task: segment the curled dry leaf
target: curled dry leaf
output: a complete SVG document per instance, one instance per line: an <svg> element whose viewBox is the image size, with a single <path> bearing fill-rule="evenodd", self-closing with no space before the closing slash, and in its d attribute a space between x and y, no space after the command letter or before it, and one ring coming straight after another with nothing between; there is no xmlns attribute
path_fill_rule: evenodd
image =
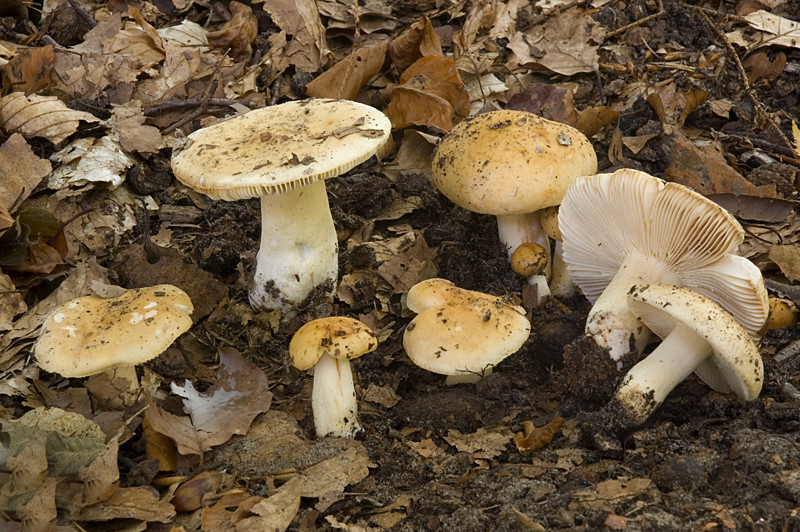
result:
<svg viewBox="0 0 800 532"><path fill-rule="evenodd" d="M50 45L40 47L21 50L4 66L2 74L4 87L27 94L32 94L49 86L51 80L50 76L55 58L54 48Z"/></svg>
<svg viewBox="0 0 800 532"><path fill-rule="evenodd" d="M416 61L422 57L429 56L443 56L441 43L438 36L434 31L430 18L424 17L410 26L407 30L389 43L389 54L392 62L398 72L403 72Z"/></svg>
<svg viewBox="0 0 800 532"><path fill-rule="evenodd" d="M378 74L385 60L387 43L380 43L356 50L305 86L306 95L314 97L355 100L360 89L373 77Z"/></svg>
<svg viewBox="0 0 800 532"><path fill-rule="evenodd" d="M532 422L526 420L523 424L524 432L515 433L514 440L520 452L536 450L547 446L558 432L563 424L563 418L556 414L551 421L541 427L535 427Z"/></svg>
<svg viewBox="0 0 800 532"><path fill-rule="evenodd" d="M66 104L54 96L43 96L33 95L27 96L20 92L14 92L3 97L0 101L0 127L7 133L18 132L27 138L42 137L58 145L76 131L80 121L94 123L100 120L88 113L67 108Z"/></svg>
<svg viewBox="0 0 800 532"><path fill-rule="evenodd" d="M419 59L400 76L401 85L387 89L392 98L385 112L392 122L393 128L398 129L414 125L421 125L437 128L443 131L449 131L454 126L453 115L466 116L469 112L469 96L459 75L452 57L437 57L427 56Z"/></svg>
<svg viewBox="0 0 800 532"><path fill-rule="evenodd" d="M250 7L234 0L230 3L229 8L232 14L232 19L225 23L219 31L207 33L208 44L213 48L224 50L229 50L229 54L237 61L248 61L252 54L252 45L255 41L258 30L258 25Z"/></svg>

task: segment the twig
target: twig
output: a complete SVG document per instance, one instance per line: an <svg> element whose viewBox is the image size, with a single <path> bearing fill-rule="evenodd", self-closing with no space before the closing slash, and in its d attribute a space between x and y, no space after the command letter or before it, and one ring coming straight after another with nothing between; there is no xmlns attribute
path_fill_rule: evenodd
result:
<svg viewBox="0 0 800 532"><path fill-rule="evenodd" d="M631 23L610 32L606 33L604 40L606 40L625 32L634 27L642 25L663 15L664 11L662 0L658 0L658 5L659 11L646 17L637 20Z"/></svg>
<svg viewBox="0 0 800 532"><path fill-rule="evenodd" d="M792 144L779 127L764 109L764 107L761 103L754 88L750 84L743 66L731 42L717 24L712 23L705 11L692 6L687 6L694 9L702 18L706 24L723 42L728 52L735 64L745 91L752 102L758 118L767 123L776 131L784 143L791 149Z"/></svg>
<svg viewBox="0 0 800 532"><path fill-rule="evenodd" d="M68 0L68 2L75 11L78 16L86 23L87 23L90 28L94 28L97 24L97 23L91 15L87 13L77 1L78 0Z"/></svg>
<svg viewBox="0 0 800 532"><path fill-rule="evenodd" d="M221 64L221 59L215 66L214 71L212 75L212 79L206 87L199 106L190 114L164 129L162 132L163 136L168 134L199 117L207 112L208 107L211 96L216 90L218 83L217 79L213 79L219 76ZM222 57L226 56L229 50L226 50Z"/></svg>
<svg viewBox="0 0 800 532"><path fill-rule="evenodd" d="M151 107L145 110L143 114L146 116L152 116L173 110L199 106L203 104L203 99L194 99L180 100L174 99L165 103ZM206 104L209 107L222 107L231 106L235 104L240 104L251 108L255 106L250 100L242 99L232 99L210 98Z"/></svg>

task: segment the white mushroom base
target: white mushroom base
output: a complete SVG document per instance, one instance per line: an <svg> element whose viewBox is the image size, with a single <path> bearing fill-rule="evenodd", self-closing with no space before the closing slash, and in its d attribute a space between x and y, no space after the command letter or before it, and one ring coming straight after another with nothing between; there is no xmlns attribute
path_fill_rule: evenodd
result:
<svg viewBox="0 0 800 532"><path fill-rule="evenodd" d="M320 437L326 436L351 437L361 430L357 417L357 403L350 361L345 359L341 360L324 353L314 367L314 375L312 395L312 408L316 433Z"/></svg>
<svg viewBox="0 0 800 532"><path fill-rule="evenodd" d="M677 323L675 327L656 349L643 360L636 364L628 373L616 393L616 397L627 409L632 419L637 425L644 422L674 388L694 371L705 360L712 354L712 347L704 338L682 323Z"/></svg>
<svg viewBox="0 0 800 532"><path fill-rule="evenodd" d="M316 287L330 281L332 293L338 274L338 241L327 197L324 180L319 180L314 183L276 194L261 196L262 232L255 273L249 296L251 305L260 310L280 310L289 311L301 304Z"/></svg>

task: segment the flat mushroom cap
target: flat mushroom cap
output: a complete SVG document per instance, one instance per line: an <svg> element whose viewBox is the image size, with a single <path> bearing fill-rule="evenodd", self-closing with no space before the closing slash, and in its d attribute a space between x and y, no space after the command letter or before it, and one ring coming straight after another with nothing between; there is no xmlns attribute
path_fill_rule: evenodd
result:
<svg viewBox="0 0 800 532"><path fill-rule="evenodd" d="M326 353L334 358L346 360L357 358L376 349L378 341L371 330L364 323L352 318L336 316L313 320L305 324L295 333L290 342L289 353L293 365L300 370L306 370L314 366L321 356Z"/></svg>
<svg viewBox="0 0 800 532"><path fill-rule="evenodd" d="M612 174L601 174L578 178L569 188L560 207L558 221L563 237L563 255L570 277L590 301L595 302L613 278L627 255L633 250L662 261L680 280L679 284L709 297L725 308L751 335L762 329L768 310L767 295L760 272L749 260L732 254L743 240L744 232L739 223L725 210L701 195L682 185L666 182L643 172L622 168Z"/></svg>
<svg viewBox="0 0 800 532"><path fill-rule="evenodd" d="M643 323L660 337L665 338L678 323L682 323L704 339L711 345L713 352L710 358L705 361L706 372L697 374L710 386L720 392L732 391L743 400L751 400L757 397L761 390L763 382L763 364L757 347L752 338L731 315L710 299L692 290L665 284L653 284L645 286L635 286L628 295L628 307Z"/></svg>
<svg viewBox="0 0 800 532"><path fill-rule="evenodd" d="M499 110L482 114L461 122L444 137L435 154L433 164L433 180L436 187L454 203L473 212L496 215L531 213L548 206L558 205L572 180L577 176L593 174L597 171L596 154L588 139L578 130L570 126L548 120L529 112L512 110Z"/></svg>
<svg viewBox="0 0 800 532"><path fill-rule="evenodd" d="M193 306L189 296L179 288L171 285L157 285L151 287L132 289L115 298L103 298L96 296L88 296L75 299L58 308L46 319L34 348L34 354L38 365L46 371L68 377L83 377L96 374L117 366L128 366L145 362L161 354L179 336L191 327Z"/></svg>
<svg viewBox="0 0 800 532"><path fill-rule="evenodd" d="M187 145L173 154L172 167L177 180L214 199L233 200L250 198L292 189L343 173L385 149L390 142L391 123L383 113L372 107L348 100L306 99L257 109L196 131L189 136Z"/></svg>
<svg viewBox="0 0 800 532"><path fill-rule="evenodd" d="M520 348L530 335L530 324L522 308L506 303L502 298L460 288L442 279L430 279L417 284L409 291L407 306L419 313L406 328L403 340L405 351L415 364L431 372L449 375L481 372L485 367L495 365Z"/></svg>

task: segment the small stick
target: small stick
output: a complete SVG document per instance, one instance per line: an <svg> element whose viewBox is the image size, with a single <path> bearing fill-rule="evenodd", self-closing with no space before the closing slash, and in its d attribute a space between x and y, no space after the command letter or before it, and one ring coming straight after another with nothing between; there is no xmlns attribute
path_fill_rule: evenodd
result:
<svg viewBox="0 0 800 532"><path fill-rule="evenodd" d="M696 9L695 6L690 6L700 15L706 24L723 42L736 66L744 89L754 106L757 116L762 120L770 125L778 134L786 145L791 149L792 144L779 127L764 109L755 91L747 79L747 75L737 54L730 41L722 30L715 24L711 22L704 10Z"/></svg>
<svg viewBox="0 0 800 532"><path fill-rule="evenodd" d="M639 26L657 18L663 15L664 13L663 5L662 0L658 0L658 5L659 11L655 13L626 25L610 32L606 33L604 40L609 39L617 35L625 32L634 27Z"/></svg>
<svg viewBox="0 0 800 532"><path fill-rule="evenodd" d="M151 116L166 112L173 110L199 106L203 104L203 99L192 99L180 100L174 99L165 103L151 107L145 110L143 114L146 116ZM251 108L255 105L249 100L243 99L228 99L212 98L207 101L207 106L212 107L222 107L231 106L235 104L240 104Z"/></svg>

